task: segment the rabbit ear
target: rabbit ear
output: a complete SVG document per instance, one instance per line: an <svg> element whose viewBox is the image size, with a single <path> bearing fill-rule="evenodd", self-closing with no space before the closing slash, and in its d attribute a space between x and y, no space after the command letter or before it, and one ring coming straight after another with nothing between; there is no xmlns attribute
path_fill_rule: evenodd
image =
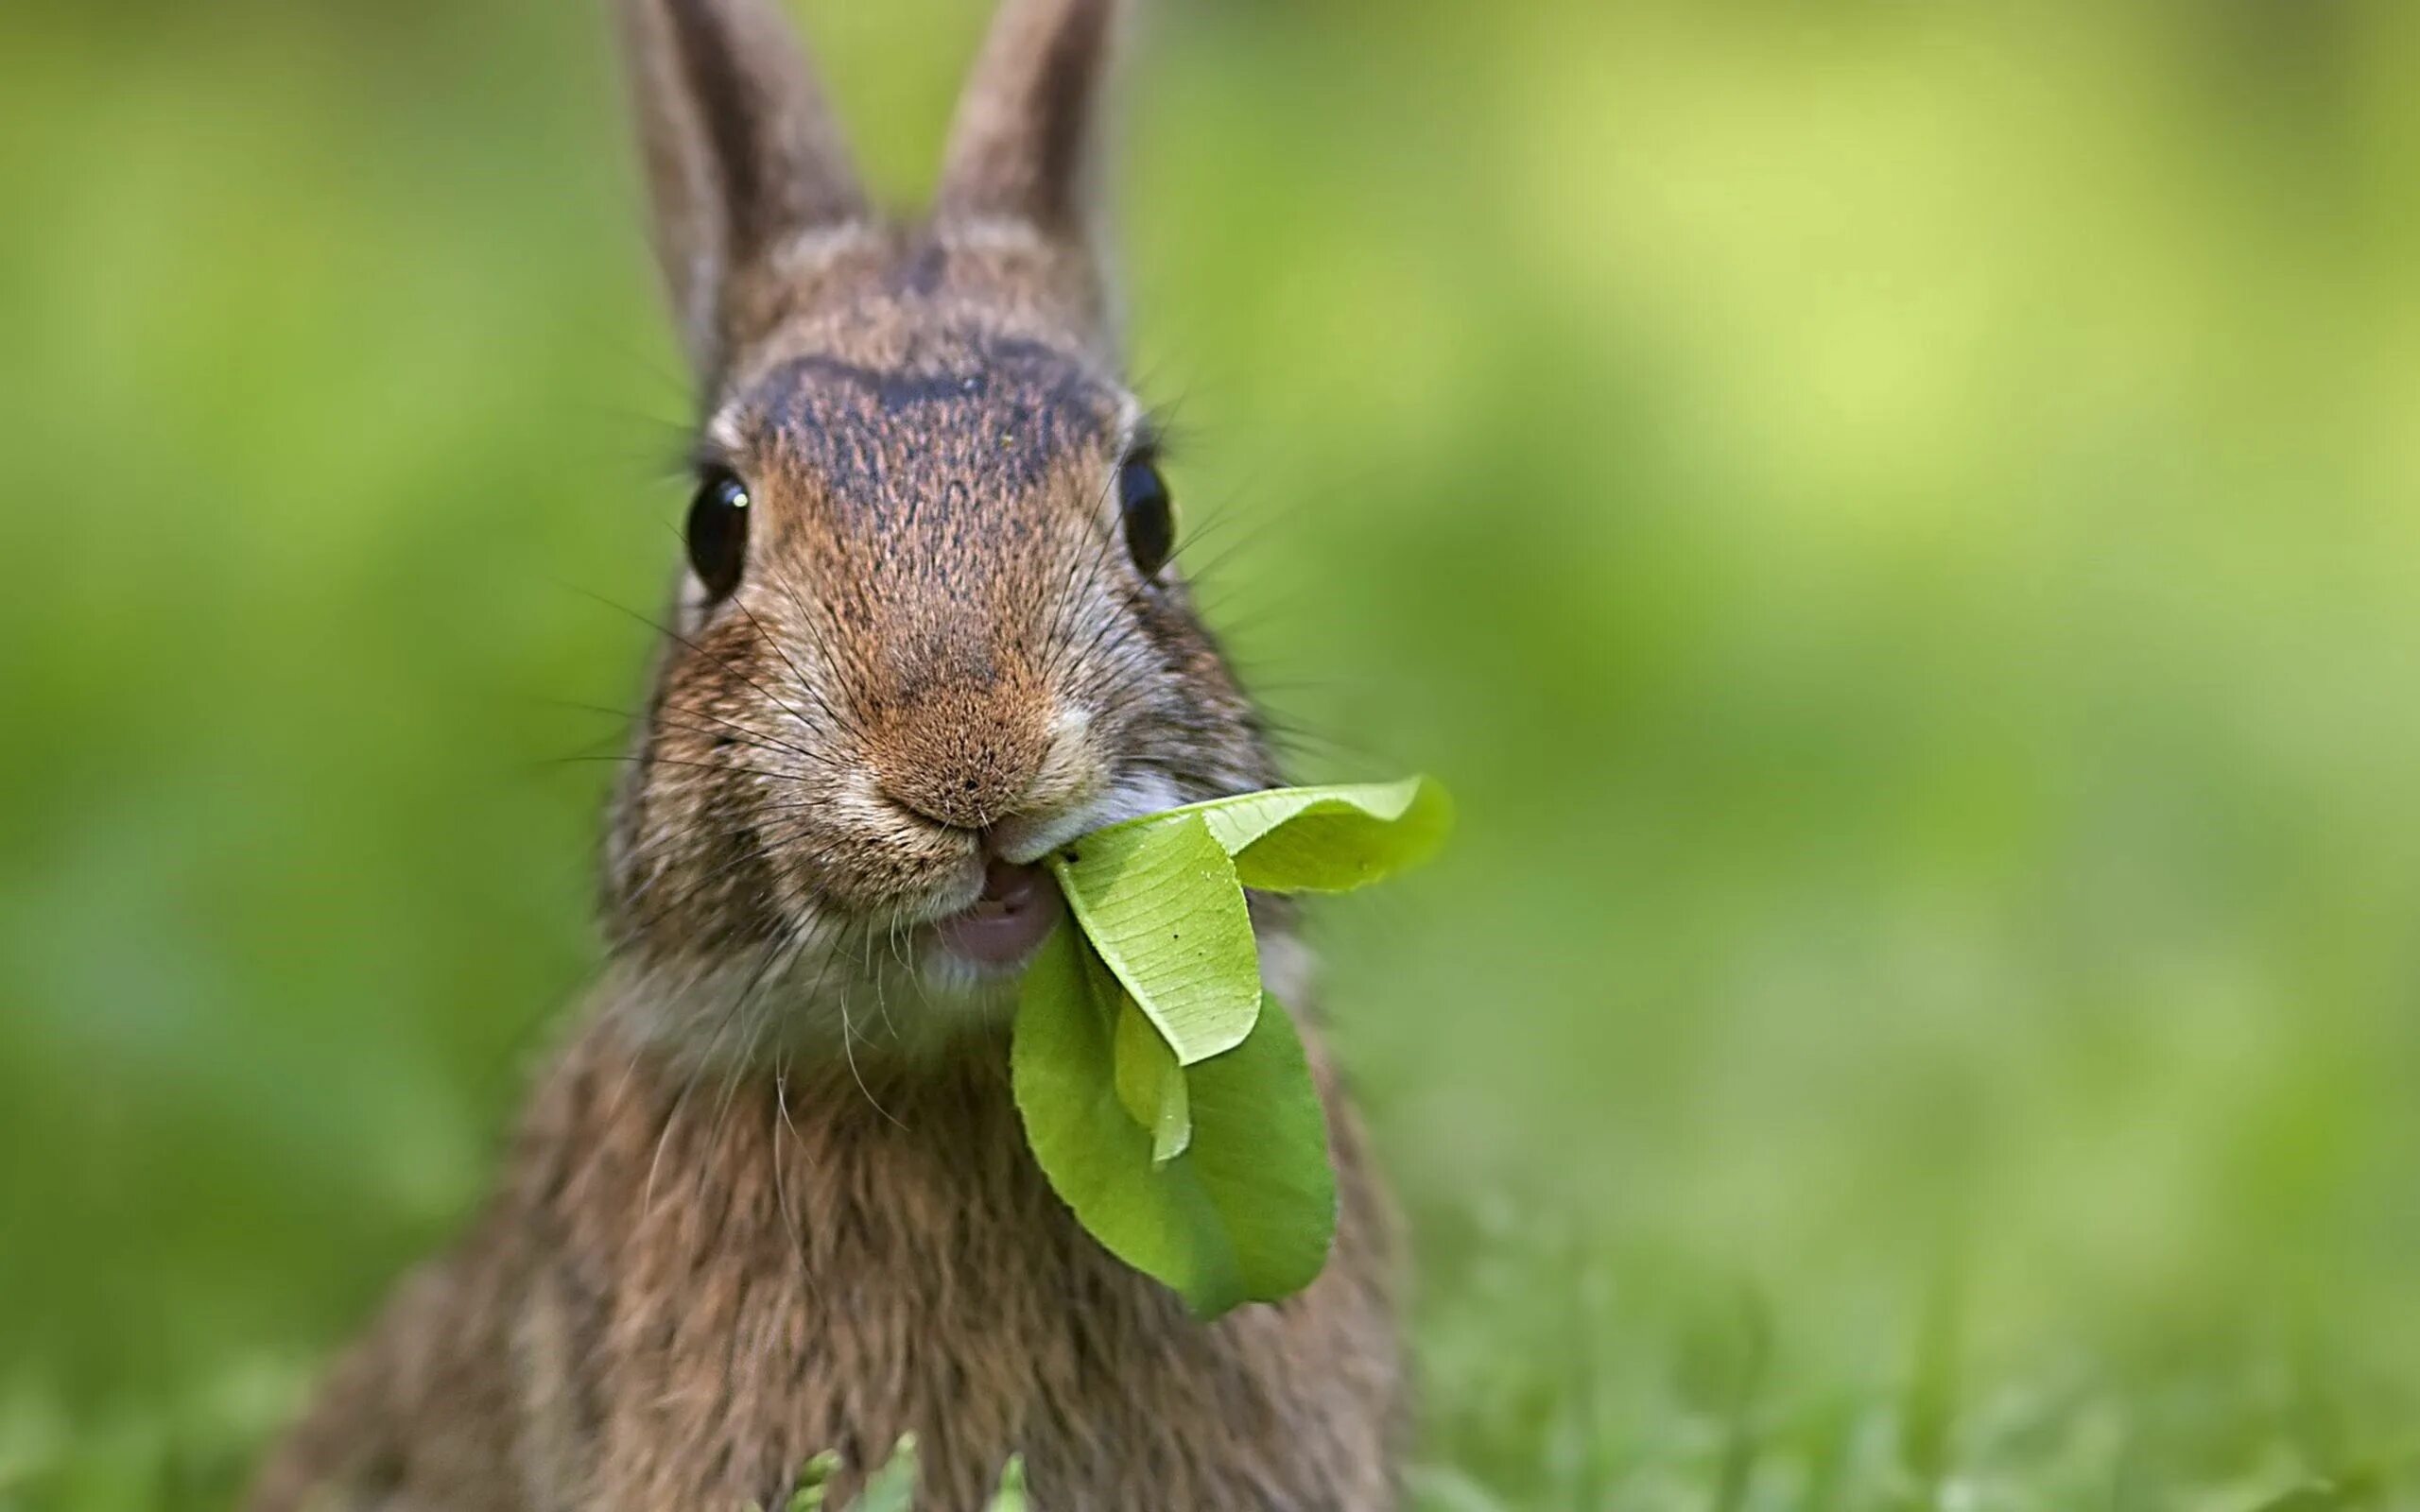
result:
<svg viewBox="0 0 2420 1512"><path fill-rule="evenodd" d="M717 375L740 332L732 331L731 283L800 233L857 219L867 212L864 196L797 36L777 9L779 0L620 0L625 49L653 208L653 239L686 349L700 376Z"/></svg>
<svg viewBox="0 0 2420 1512"><path fill-rule="evenodd" d="M957 111L937 198L942 217L1016 219L1088 252L1097 231L1098 151L1097 124L1120 0L1003 0Z"/></svg>

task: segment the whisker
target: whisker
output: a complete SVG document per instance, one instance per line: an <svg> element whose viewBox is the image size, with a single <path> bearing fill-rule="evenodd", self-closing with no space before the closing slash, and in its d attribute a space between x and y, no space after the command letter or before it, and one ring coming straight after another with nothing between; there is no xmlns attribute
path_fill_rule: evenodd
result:
<svg viewBox="0 0 2420 1512"><path fill-rule="evenodd" d="M834 723L844 730L862 739L862 732L852 723L841 716L772 633L767 629L743 601L735 605L764 641L791 671L798 688L816 703ZM786 587L786 580L777 575L775 580ZM795 592L790 594L796 602Z"/></svg>
<svg viewBox="0 0 2420 1512"><path fill-rule="evenodd" d="M821 618L827 622L819 626L817 613L810 610L787 575L775 569L771 579L789 599L807 631L817 637L817 646L826 662L838 663L838 659L835 653L838 627L829 624L828 606ZM867 743L868 735L860 721L843 713L792 664L793 672L800 677L803 687L838 729L861 744ZM787 662L788 657L777 644L775 649Z"/></svg>
<svg viewBox="0 0 2420 1512"><path fill-rule="evenodd" d="M655 629L749 685L805 726L811 728L812 722L771 691L741 670L673 629L612 600L587 591L574 589L598 602Z"/></svg>
<svg viewBox="0 0 2420 1512"><path fill-rule="evenodd" d="M555 707L616 718L634 725L644 722L666 725L666 713L703 718L751 738L749 744L759 744L761 748L781 750L813 761L823 760L817 752L785 741L768 731L727 718L712 711L667 701L646 713L566 699L544 699L541 702ZM712 732L692 726L674 724L670 727L711 738Z"/></svg>
<svg viewBox="0 0 2420 1512"><path fill-rule="evenodd" d="M744 729L728 721L718 721L726 728L720 730L665 717L660 713L653 721L654 726L682 732L722 745L738 745L777 756L795 756L820 765L822 759L799 747L786 743L732 732Z"/></svg>
<svg viewBox="0 0 2420 1512"><path fill-rule="evenodd" d="M788 1205L781 1148L782 1135L786 1130L793 1143L804 1150L804 1142L790 1114L787 1096L791 1061L786 1052L776 1068L773 1084L775 1126L769 1131L769 1143L772 1149L771 1168L778 1211L783 1222L784 1246L802 1276L807 1273L807 1263L798 1220Z"/></svg>
<svg viewBox="0 0 2420 1512"><path fill-rule="evenodd" d="M898 1028L888 1013L887 997L882 981L882 974L875 970L873 959L874 938L870 929L866 934L864 956L861 968L864 976L873 987L876 998L878 1014L894 1045L901 1041Z"/></svg>
<svg viewBox="0 0 2420 1512"><path fill-rule="evenodd" d="M709 1041L704 1058L686 1073L656 1143L642 1197L641 1211L643 1216L653 1213L653 1194L665 1153L686 1107L688 1097L703 1075L704 1068L712 1063L716 1052L742 1005L735 1000L719 1017L717 1029Z"/></svg>
<svg viewBox="0 0 2420 1512"><path fill-rule="evenodd" d="M699 876L680 878L685 886L668 898L655 899L659 912L679 912L702 898L712 884L750 864L769 861L770 853L760 844ZM680 875L680 852L662 854L650 850L638 853L665 863L623 900L623 906L629 910L649 902L653 887L666 878ZM751 836L762 838L767 827L752 824L716 833L684 830L675 838L695 842L713 842ZM788 820L786 825L804 824L806 820Z"/></svg>
<svg viewBox="0 0 2420 1512"><path fill-rule="evenodd" d="M755 776L777 782L793 782L802 781L797 774L723 764L692 761L648 752L642 753L575 755L559 758L541 765L567 765L596 763L629 765L663 765L737 775Z"/></svg>
<svg viewBox="0 0 2420 1512"><path fill-rule="evenodd" d="M844 1059L855 1082L869 1105L895 1126L905 1129L907 1125L881 1105L865 1081L854 1055L854 1029L848 1015L847 994L843 992L837 1001L842 1020Z"/></svg>
<svg viewBox="0 0 2420 1512"><path fill-rule="evenodd" d="M893 955L898 961L905 978L916 991L920 1005L929 1014L934 1008L930 993L927 989L922 974L903 948L904 936L903 920L894 916L890 922L890 934Z"/></svg>
<svg viewBox="0 0 2420 1512"><path fill-rule="evenodd" d="M737 1057L733 1061L706 1140L710 1151L718 1143L723 1124L729 1115L737 1088L745 1078L768 1033L779 1022L778 1006L769 1004L767 1010L752 1021ZM775 976L774 962L781 959L781 973L786 973L804 946L805 936L803 930L786 956L777 952L769 952L765 965L753 976L740 996L743 1007L757 998L761 989Z"/></svg>

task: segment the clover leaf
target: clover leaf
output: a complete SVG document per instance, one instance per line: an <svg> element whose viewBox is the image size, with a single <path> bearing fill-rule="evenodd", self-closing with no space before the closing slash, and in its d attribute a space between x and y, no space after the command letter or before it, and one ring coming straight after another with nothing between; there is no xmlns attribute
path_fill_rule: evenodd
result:
<svg viewBox="0 0 2420 1512"><path fill-rule="evenodd" d="M1250 1032L1259 1006L1257 953L1235 864L1203 817L1182 810L1098 831L1047 859L1085 936L1184 1065L1236 1046Z"/></svg>
<svg viewBox="0 0 2420 1512"><path fill-rule="evenodd" d="M918 1451L914 1434L901 1435L889 1460L868 1476L853 1512L908 1512L915 1498L919 1474Z"/></svg>
<svg viewBox="0 0 2420 1512"><path fill-rule="evenodd" d="M1271 1300L1298 1291L1318 1274L1334 1235L1335 1192L1323 1111L1289 1015L1267 1005L1242 1044L1184 1072L1190 1105L1189 1140L1182 1155L1155 1160L1154 1133L1129 1112L1116 1088L1115 984L1075 932L1061 930L1030 969L1012 1049L1012 1074L1029 1144L1059 1194L1111 1254L1176 1289L1199 1315L1215 1316L1247 1300Z"/></svg>
<svg viewBox="0 0 2420 1512"><path fill-rule="evenodd" d="M1438 784L1417 776L1392 783L1270 790L1215 800L1174 813L1199 815L1230 856L1244 887L1278 892L1352 890L1426 860L1442 844L1451 824L1450 805Z"/></svg>
<svg viewBox="0 0 2420 1512"><path fill-rule="evenodd" d="M1280 1299L1310 1284L1334 1240L1337 1197L1323 1108L1291 1017L1263 991L1244 889L1346 891L1428 858L1451 823L1443 790L1418 777L1391 784L1274 790L1219 799L1123 822L1082 837L1048 859L1073 920L1046 942L1023 983L1011 1059L1014 1093L1037 1163L1080 1222L1113 1255L1177 1290L1198 1316L1214 1317L1246 1301Z"/></svg>

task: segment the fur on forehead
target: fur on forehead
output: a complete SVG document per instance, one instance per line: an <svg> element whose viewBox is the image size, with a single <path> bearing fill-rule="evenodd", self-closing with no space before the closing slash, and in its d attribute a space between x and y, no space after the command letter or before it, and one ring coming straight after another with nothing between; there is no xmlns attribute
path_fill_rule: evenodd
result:
<svg viewBox="0 0 2420 1512"><path fill-rule="evenodd" d="M1137 422L1140 410L1116 378L1115 359L1090 300L1055 284L1056 250L1016 226L1002 225L969 242L965 230L857 228L816 236L782 267L777 293L752 322L754 332L725 376L705 430L708 440L728 449L743 444L747 426L775 418L781 394L814 386L818 370L828 386L874 381L961 379L962 397L1048 393L1059 420L1075 421L1080 410L1095 416L1090 428L1122 432ZM900 387L894 396L906 402L912 388Z"/></svg>
<svg viewBox="0 0 2420 1512"><path fill-rule="evenodd" d="M1108 384L1117 368L1115 334L1093 262L1020 221L907 223L862 222L802 233L733 288L734 327L742 335L709 400L727 405L772 369L803 355L824 355L876 369L908 367L934 355L935 343L978 335L1027 340L1055 348Z"/></svg>
<svg viewBox="0 0 2420 1512"><path fill-rule="evenodd" d="M801 472L836 515L876 523L926 507L962 507L1032 493L1055 468L1109 455L1122 447L1129 406L1121 393L1062 352L1028 338L946 329L910 346L895 362L869 363L830 352L808 352L772 367L727 409L718 426L736 455L771 453L773 466Z"/></svg>
<svg viewBox="0 0 2420 1512"><path fill-rule="evenodd" d="M925 577L960 560L969 546L994 559L1026 546L1039 562L1088 529L1105 504L1108 482L1143 424L1143 410L1102 358L1047 300L1031 297L1030 268L1002 255L1013 239L991 238L969 252L930 231L830 248L829 266L791 280L796 302L783 320L749 346L703 430L705 455L736 469L769 506L764 523L796 549L859 571L876 567L868 553Z"/></svg>
<svg viewBox="0 0 2420 1512"><path fill-rule="evenodd" d="M1069 546L1086 544L1099 527L1111 480L1141 421L1140 407L1094 354L1035 312L1004 311L983 283L971 290L949 275L950 258L918 249L873 269L812 281L828 301L801 312L756 344L704 430L707 454L737 470L762 503L766 545L802 565L850 620L892 618L881 610L1036 597ZM944 600L913 591L916 582L941 587ZM995 601L985 605L996 619L1015 607Z"/></svg>

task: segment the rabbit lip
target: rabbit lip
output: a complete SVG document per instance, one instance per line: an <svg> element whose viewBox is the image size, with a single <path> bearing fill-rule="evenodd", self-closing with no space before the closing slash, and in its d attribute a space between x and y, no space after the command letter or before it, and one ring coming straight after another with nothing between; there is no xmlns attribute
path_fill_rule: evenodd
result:
<svg viewBox="0 0 2420 1512"><path fill-rule="evenodd" d="M986 868L982 892L973 904L930 925L935 941L942 951L977 966L1002 969L1021 966L1038 948L1059 919L1063 907L1058 890L1043 868L995 860Z"/></svg>

